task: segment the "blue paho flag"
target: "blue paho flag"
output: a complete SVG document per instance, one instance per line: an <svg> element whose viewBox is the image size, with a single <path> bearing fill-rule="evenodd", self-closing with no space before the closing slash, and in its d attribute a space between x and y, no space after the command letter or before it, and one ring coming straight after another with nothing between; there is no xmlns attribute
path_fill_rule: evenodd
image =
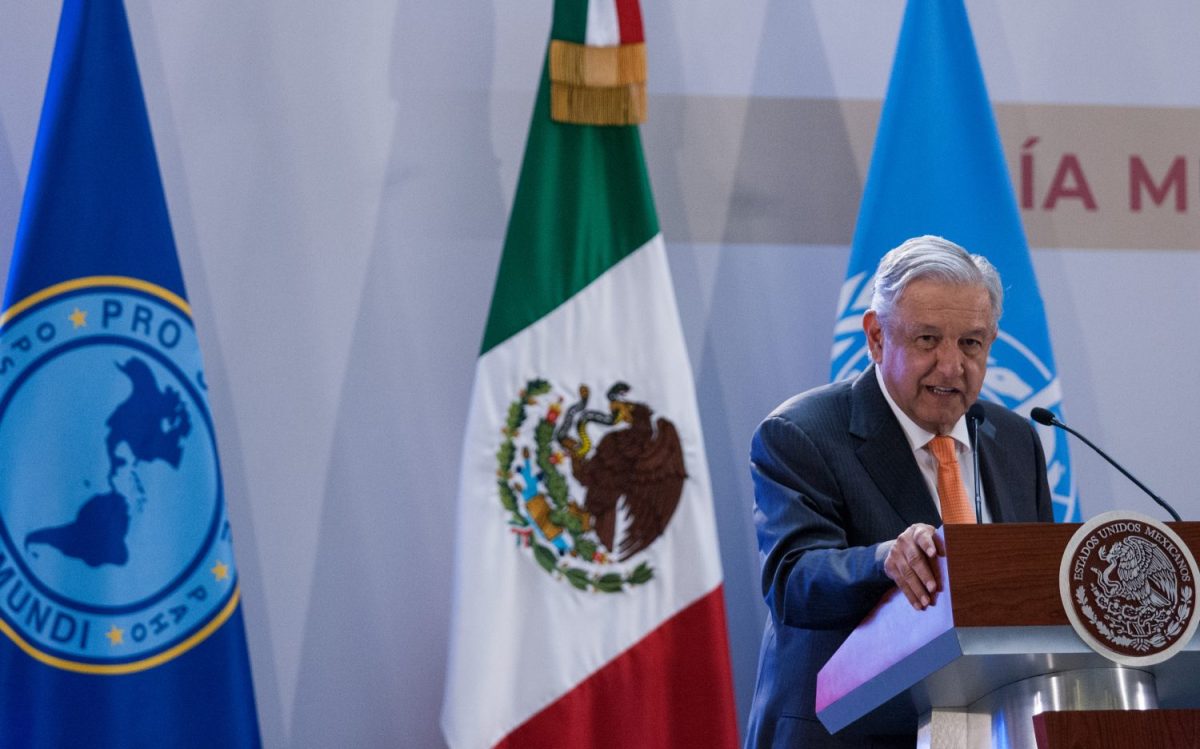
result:
<svg viewBox="0 0 1200 749"><path fill-rule="evenodd" d="M199 349L180 271L122 0L65 0L0 319L0 747L249 747L260 745L233 552Z"/></svg>
<svg viewBox="0 0 1200 749"><path fill-rule="evenodd" d="M874 269L884 253L914 235L941 235L994 262L1006 287L1005 307L998 338L992 348L982 396L1025 414L1038 405L1061 415L1061 393L1039 290L965 9L961 0L909 0L880 122L856 228L846 280L840 295L832 356L832 379L843 379L862 371L870 361L860 319L870 302ZM1080 514L1065 439L1049 427L1038 427L1046 452L1057 520L1078 521Z"/></svg>

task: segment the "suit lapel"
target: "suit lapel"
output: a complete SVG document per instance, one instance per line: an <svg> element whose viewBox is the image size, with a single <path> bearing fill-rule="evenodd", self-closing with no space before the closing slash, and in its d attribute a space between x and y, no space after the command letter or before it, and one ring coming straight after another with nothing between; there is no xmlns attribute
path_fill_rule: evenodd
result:
<svg viewBox="0 0 1200 749"><path fill-rule="evenodd" d="M873 364L855 381L851 391L850 432L862 441L857 450L857 456L879 490L907 525L919 522L937 526L941 521L926 483L920 472L907 439L880 389Z"/></svg>
<svg viewBox="0 0 1200 749"><path fill-rule="evenodd" d="M981 481L992 522L1013 522L1018 519L1013 494L1005 482L996 481L1000 471L998 467L999 446L996 427L991 419L986 419L979 428L977 451L978 450Z"/></svg>

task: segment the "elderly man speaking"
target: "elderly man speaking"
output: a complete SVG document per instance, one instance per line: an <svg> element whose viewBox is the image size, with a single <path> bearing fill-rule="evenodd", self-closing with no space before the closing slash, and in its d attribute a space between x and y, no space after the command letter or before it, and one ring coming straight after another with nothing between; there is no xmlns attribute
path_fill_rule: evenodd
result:
<svg viewBox="0 0 1200 749"><path fill-rule="evenodd" d="M965 414L978 398L1003 307L1003 287L992 263L940 237L924 236L908 240L885 255L877 268L871 308L864 314L863 323L873 364L856 379L833 383L792 397L767 416L754 435L750 452L763 594L770 611L761 646L756 690L746 741L747 748L784 747L914 747L915 733L898 736L831 736L815 718L816 673L887 590L896 585L916 609L926 608L939 594L934 528L944 523L1052 521L1053 513L1041 443L1029 422L1000 405L984 403L987 428L979 433L983 518L978 518L966 487L975 485Z"/></svg>

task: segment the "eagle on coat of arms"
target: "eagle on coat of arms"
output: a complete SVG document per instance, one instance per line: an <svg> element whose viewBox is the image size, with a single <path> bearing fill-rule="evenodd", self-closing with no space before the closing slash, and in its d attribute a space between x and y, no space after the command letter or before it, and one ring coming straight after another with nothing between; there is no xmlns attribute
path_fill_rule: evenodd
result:
<svg viewBox="0 0 1200 749"><path fill-rule="evenodd" d="M652 410L646 404L625 399L631 387L619 381L608 390L609 411L588 410L589 388L585 385L579 388L580 399L566 411L555 432L556 441L570 454L572 475L587 490L582 507L591 516L599 541L622 561L643 550L664 532L678 505L687 475L679 435L673 423L662 417L652 421ZM608 431L595 445L594 452L587 430L589 424L627 427ZM622 503L627 523L620 544L616 545L617 512Z"/></svg>

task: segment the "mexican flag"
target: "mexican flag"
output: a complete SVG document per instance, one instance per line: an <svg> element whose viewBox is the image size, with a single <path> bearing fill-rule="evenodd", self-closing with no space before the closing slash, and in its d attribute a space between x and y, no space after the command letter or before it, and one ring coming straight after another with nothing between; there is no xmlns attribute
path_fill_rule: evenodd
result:
<svg viewBox="0 0 1200 749"><path fill-rule="evenodd" d="M457 555L455 605L442 724L451 747L736 746L737 740L719 556L708 473L692 377L636 125L645 114L645 58L640 13L636 0L556 0L552 35L480 355L464 441L456 524Z"/></svg>

